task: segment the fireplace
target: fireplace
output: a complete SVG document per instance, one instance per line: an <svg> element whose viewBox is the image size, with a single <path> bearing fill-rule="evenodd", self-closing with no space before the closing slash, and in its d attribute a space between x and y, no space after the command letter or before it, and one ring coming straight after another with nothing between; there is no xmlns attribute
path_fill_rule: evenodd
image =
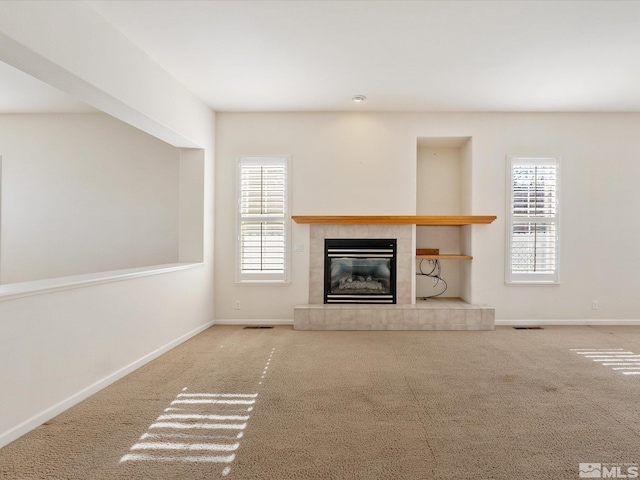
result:
<svg viewBox="0 0 640 480"><path fill-rule="evenodd" d="M397 239L369 239L325 239L324 287L324 303L391 304L396 304L396 261Z"/></svg>

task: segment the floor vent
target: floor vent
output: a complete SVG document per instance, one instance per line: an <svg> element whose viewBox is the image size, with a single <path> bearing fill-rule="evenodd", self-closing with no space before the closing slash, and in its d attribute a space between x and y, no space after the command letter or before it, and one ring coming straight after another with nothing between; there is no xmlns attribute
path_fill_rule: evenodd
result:
<svg viewBox="0 0 640 480"><path fill-rule="evenodd" d="M271 326L245 326L244 329L272 329L275 327Z"/></svg>
<svg viewBox="0 0 640 480"><path fill-rule="evenodd" d="M534 326L530 327L513 327L514 329L519 330L539 330L543 329L543 327L537 326Z"/></svg>

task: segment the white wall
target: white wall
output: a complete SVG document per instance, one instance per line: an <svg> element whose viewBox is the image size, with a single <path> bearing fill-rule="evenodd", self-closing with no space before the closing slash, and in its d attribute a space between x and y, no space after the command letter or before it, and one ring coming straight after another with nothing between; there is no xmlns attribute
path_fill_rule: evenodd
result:
<svg viewBox="0 0 640 480"><path fill-rule="evenodd" d="M0 2L0 60L22 69L127 123L180 149L180 261L203 261L190 269L27 296L0 298L0 447L123 375L210 325L214 318L213 299L213 174L215 114L83 2ZM68 232L59 229L58 234L64 239Z"/></svg>
<svg viewBox="0 0 640 480"><path fill-rule="evenodd" d="M293 252L292 284L286 286L239 286L235 284L236 212L235 190L236 160L238 156L282 153L292 155L292 213L300 215L360 214L403 215L415 213L415 162L416 138L401 128L393 129L382 117L375 115L321 113L313 114L218 114L216 134L216 228L216 306L218 319L293 319L293 305L308 303L308 226L292 224L292 243L305 243L304 252ZM241 310L234 310L234 300L240 300ZM413 158L413 162L403 162L402 158Z"/></svg>
<svg viewBox="0 0 640 480"><path fill-rule="evenodd" d="M636 319L640 317L640 300L638 296L640 259L633 254L640 239L640 225L634 221L640 196L637 186L640 179L640 144L636 139L640 120L639 114L498 114L484 116L473 140L474 172L474 212L497 212L499 218L491 228L475 228L474 233L474 299L498 306L497 318L578 319ZM505 287L500 284L504 278L505 213L506 180L505 154L521 154L530 155L558 155L562 157L561 214L561 287ZM592 299L599 299L600 307L597 311L590 310Z"/></svg>
<svg viewBox="0 0 640 480"><path fill-rule="evenodd" d="M178 262L180 150L104 114L29 114L25 115L0 115L0 155L3 159L2 212L0 252L0 283L4 284Z"/></svg>
<svg viewBox="0 0 640 480"><path fill-rule="evenodd" d="M640 224L634 221L640 196L637 186L640 181L640 145L637 141L640 114L420 114L284 113L262 114L224 113L217 116L216 206L216 293L219 299L216 315L219 319L248 318L291 318L294 304L307 302L307 253L293 253L293 280L289 287L241 287L234 284L235 221L235 157L245 154L291 154L293 167L293 215L415 214L416 202L416 138L422 137L470 136L472 166L470 180L471 210L467 214L499 216L492 225L467 227L472 229L471 252L474 256L470 287L474 302L494 305L498 319L632 319L640 317L639 277L640 261L633 253L640 240ZM504 283L506 154L562 155L562 236L561 287L506 287ZM294 224L294 242L308 243L308 229ZM238 298L247 308L233 310L233 301ZM600 309L591 311L591 299L599 299Z"/></svg>

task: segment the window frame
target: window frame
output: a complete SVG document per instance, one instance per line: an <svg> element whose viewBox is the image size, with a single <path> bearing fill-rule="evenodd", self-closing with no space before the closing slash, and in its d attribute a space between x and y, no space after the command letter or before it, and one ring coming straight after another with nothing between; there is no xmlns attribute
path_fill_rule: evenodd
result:
<svg viewBox="0 0 640 480"><path fill-rule="evenodd" d="M506 238L505 261L505 285L510 286L560 286L561 236L561 157L553 155L549 156L508 155L506 165L506 188L507 195L506 204ZM532 223L547 224L555 224L555 239L554 252L555 260L553 273L517 273L512 270L512 246L513 237L512 232L514 223L535 219ZM524 165L531 166L545 166L554 165L556 182L555 191L555 215L546 217L515 217L514 211L513 167Z"/></svg>
<svg viewBox="0 0 640 480"><path fill-rule="evenodd" d="M236 283L244 285L253 284L289 284L291 275L291 216L290 212L291 194L291 155L254 155L252 156L241 156L237 158L236 173ZM284 212L281 218L284 223L284 260L283 271L278 273L262 271L249 273L242 271L242 221L247 218L241 212L242 200L242 167L246 165L284 165L285 170L284 201ZM272 215L268 215L270 220L280 221ZM256 214L249 217L256 218Z"/></svg>

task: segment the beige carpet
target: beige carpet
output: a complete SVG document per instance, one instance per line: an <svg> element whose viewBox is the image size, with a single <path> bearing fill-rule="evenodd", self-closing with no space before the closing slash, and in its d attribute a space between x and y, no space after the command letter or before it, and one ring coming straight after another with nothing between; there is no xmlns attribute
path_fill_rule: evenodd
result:
<svg viewBox="0 0 640 480"><path fill-rule="evenodd" d="M579 463L629 464L640 463L640 375L628 375L571 349L623 349L640 354L640 327L549 327L542 330L515 330L504 326L492 332L301 332L285 327L262 330L222 325L210 329L0 450L0 479L434 479L577 479Z"/></svg>

